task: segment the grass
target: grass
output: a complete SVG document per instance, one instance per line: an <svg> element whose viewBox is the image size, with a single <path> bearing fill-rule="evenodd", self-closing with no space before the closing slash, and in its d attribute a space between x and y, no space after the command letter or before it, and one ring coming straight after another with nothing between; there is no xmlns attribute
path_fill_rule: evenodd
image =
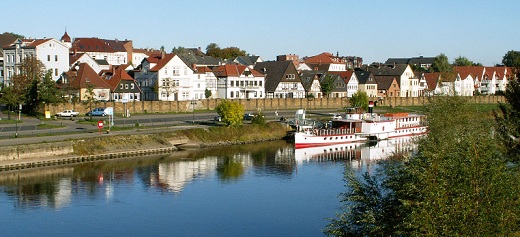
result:
<svg viewBox="0 0 520 237"><path fill-rule="evenodd" d="M11 119L1 119L0 122L0 124L12 124L19 123L23 123L23 119L22 121L19 121Z"/></svg>
<svg viewBox="0 0 520 237"><path fill-rule="evenodd" d="M37 125L38 129L49 129L60 128L65 127L65 125L61 125L49 124L39 124Z"/></svg>

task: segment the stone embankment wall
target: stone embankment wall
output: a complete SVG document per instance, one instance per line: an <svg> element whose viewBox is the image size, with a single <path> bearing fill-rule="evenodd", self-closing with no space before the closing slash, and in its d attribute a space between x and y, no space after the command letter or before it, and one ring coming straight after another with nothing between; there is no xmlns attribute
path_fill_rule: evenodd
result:
<svg viewBox="0 0 520 237"><path fill-rule="evenodd" d="M191 112L194 110L214 110L217 105L223 100L221 99L202 99L204 100L190 101L142 101L125 103L117 102L98 102L92 105L93 108L98 107L114 107L114 114L123 114L126 109L131 113L148 113ZM246 111L256 111L257 109L266 110L271 110L298 109L302 108L309 109L336 109L350 106L348 98L267 98L265 99L237 99L231 100L241 103ZM386 98L380 100L373 98L377 106L418 106L426 104L430 100L436 97L396 97L394 98ZM45 109L52 114L68 109L73 109L77 111L82 115L89 111L89 105L82 103L64 103L56 105L47 105ZM492 103L505 102L504 96L475 96L473 97L467 97L472 103L488 104Z"/></svg>
<svg viewBox="0 0 520 237"><path fill-rule="evenodd" d="M28 159L32 159L57 156L72 154L73 152L73 146L72 142L64 142L46 143L32 144L13 146L0 147L0 161L19 160Z"/></svg>

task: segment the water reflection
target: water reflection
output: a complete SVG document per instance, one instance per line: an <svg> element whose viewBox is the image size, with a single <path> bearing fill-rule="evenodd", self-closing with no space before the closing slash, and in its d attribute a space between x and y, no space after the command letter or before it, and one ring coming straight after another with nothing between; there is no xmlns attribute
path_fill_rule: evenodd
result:
<svg viewBox="0 0 520 237"><path fill-rule="evenodd" d="M310 162L345 161L355 167L361 167L364 163L385 158L397 152L414 150L414 142L409 138L382 141L372 145L360 144L352 144L300 149L294 149L293 145L280 141L231 147L225 147L195 151L181 151L163 156L124 159L82 164L73 166L42 168L32 170L1 172L0 177L0 202L4 193L8 200L14 202L15 208L33 208L44 207L59 209L78 202L82 199L104 200L110 202L119 195L124 195L133 187L141 185L159 192L179 194L193 182L209 179L215 179L222 183L228 183L239 182L249 175L279 179L292 179L297 173L298 167Z"/></svg>
<svg viewBox="0 0 520 237"><path fill-rule="evenodd" d="M416 140L421 137L403 137L401 138L389 139L371 143L353 143L325 146L307 148L295 149L295 159L298 164L306 162L312 162L335 161L342 160L349 161L353 167L361 168L363 165L368 164L381 159L385 159L393 155L402 154L408 154L415 150L417 146Z"/></svg>

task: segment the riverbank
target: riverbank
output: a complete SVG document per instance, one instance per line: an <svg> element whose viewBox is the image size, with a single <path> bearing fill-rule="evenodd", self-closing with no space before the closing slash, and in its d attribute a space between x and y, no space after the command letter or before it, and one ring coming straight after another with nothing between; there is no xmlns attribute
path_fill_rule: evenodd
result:
<svg viewBox="0 0 520 237"><path fill-rule="evenodd" d="M152 155L171 152L184 149L200 149L206 147L242 144L281 139L285 136L289 128L284 124L276 122L271 122L264 126L246 124L236 127L210 126L203 128L196 128L173 131L156 132L133 134L126 134L67 140L63 141L0 147L0 171L4 171L55 165L128 157Z"/></svg>

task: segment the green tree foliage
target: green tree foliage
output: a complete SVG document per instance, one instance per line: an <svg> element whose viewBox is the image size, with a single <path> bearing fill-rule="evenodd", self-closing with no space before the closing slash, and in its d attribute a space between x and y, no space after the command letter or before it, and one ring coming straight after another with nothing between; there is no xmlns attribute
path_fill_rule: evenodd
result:
<svg viewBox="0 0 520 237"><path fill-rule="evenodd" d="M7 97L11 99L9 103L15 106L18 104L24 104L23 109L24 113L28 114L33 115L37 113L40 106L40 102L38 97L39 91L39 86L42 81L44 73L44 65L36 57L30 56L23 59L20 65L19 69L20 69L19 73L12 76L11 79L12 84L13 85L9 86L13 88L5 92L12 93Z"/></svg>
<svg viewBox="0 0 520 237"><path fill-rule="evenodd" d="M243 165L241 162L234 159L230 157L225 157L222 162L217 165L217 169L216 170L218 175L221 180L232 180L240 178L244 174L245 170Z"/></svg>
<svg viewBox="0 0 520 237"><path fill-rule="evenodd" d="M489 121L475 113L465 97L437 97L426 106L429 125L429 134L419 141L419 148L417 154L402 161L387 161L382 164L383 173L369 177L365 174L364 182L358 180L347 179L349 187L346 201L355 202L353 207L358 208L359 212L346 212L328 226L334 231L354 230L353 234L340 234L349 232L339 232L340 235L367 236L379 235L384 236L509 236L520 233L520 182L517 163L511 164L507 156L503 151L501 141L494 136ZM368 215L375 210L382 210L386 218L374 214ZM349 227L356 220L356 229ZM377 176L380 184L375 182ZM392 225L395 228L384 228ZM386 212L385 208L393 208Z"/></svg>
<svg viewBox="0 0 520 237"><path fill-rule="evenodd" d="M8 112L8 119L11 119L11 111L18 106L19 102L19 98L18 98L13 90L13 87L3 87L0 91L1 95L0 99L0 103L4 104L6 105L8 109L7 114Z"/></svg>
<svg viewBox="0 0 520 237"><path fill-rule="evenodd" d="M434 58L434 61L431 67L432 72L437 72L441 73L441 79L444 81L454 81L456 76L454 69L452 64L450 64L447 56L443 54L440 54Z"/></svg>
<svg viewBox="0 0 520 237"><path fill-rule="evenodd" d="M348 191L340 194L341 200L344 204L341 208L342 212L336 214L336 219L330 218L331 223L322 231L329 236L391 236L398 233L399 219L393 217L398 216L399 210L397 209L400 205L392 192L387 192L382 180L377 177L384 177L382 173L378 169L378 175L371 175L367 172L360 178L356 177L352 170L346 170L344 179Z"/></svg>
<svg viewBox="0 0 520 237"><path fill-rule="evenodd" d="M351 106L354 107L358 107L363 108L366 112L368 109L369 97L365 91L357 91L357 92L353 94L351 98L349 100Z"/></svg>
<svg viewBox="0 0 520 237"><path fill-rule="evenodd" d="M326 97L329 97L331 93L334 88L334 80L335 80L333 75L328 74L320 81L320 85L321 91Z"/></svg>
<svg viewBox="0 0 520 237"><path fill-rule="evenodd" d="M508 156L515 162L520 162L520 83L517 79L515 80L511 80L508 85L504 94L506 99L507 103L501 103L499 106L499 112L495 112L494 114L497 125L496 129L500 135L501 141L506 149L506 153L510 155Z"/></svg>
<svg viewBox="0 0 520 237"><path fill-rule="evenodd" d="M474 63L467 58L462 56L458 56L460 57L455 58L453 64L455 66L472 66L473 64Z"/></svg>
<svg viewBox="0 0 520 237"><path fill-rule="evenodd" d="M25 39L25 36L23 35L18 34L11 32L6 32L3 34L9 34L18 39Z"/></svg>
<svg viewBox="0 0 520 237"><path fill-rule="evenodd" d="M212 96L212 92L208 89L206 87L205 92L205 98L207 99L211 97Z"/></svg>
<svg viewBox="0 0 520 237"><path fill-rule="evenodd" d="M83 100L83 103L87 104L90 112L93 108L93 104L97 101L94 90L95 89L95 85L89 83L87 86L87 88L85 96L85 100ZM90 113L89 116L89 120L92 121L92 113ZM80 99L81 101L81 98Z"/></svg>
<svg viewBox="0 0 520 237"><path fill-rule="evenodd" d="M502 62L505 66L510 67L512 68L513 72L516 76L518 78L520 78L520 51L509 50L504 56L502 60Z"/></svg>
<svg viewBox="0 0 520 237"><path fill-rule="evenodd" d="M44 104L56 104L63 101L62 93L61 92L58 88L55 81L52 78L52 71L48 70L43 78L42 82L39 84L38 95L38 100Z"/></svg>
<svg viewBox="0 0 520 237"><path fill-rule="evenodd" d="M233 102L228 100L223 100L216 108L217 113L221 116L222 122L226 124L228 126L236 126L242 124L243 117L244 113L244 109L241 104L237 102Z"/></svg>
<svg viewBox="0 0 520 237"><path fill-rule="evenodd" d="M254 115L251 121L251 124L257 124L255 125L265 126L267 125L267 121L266 121L265 117L261 111L262 110L258 110Z"/></svg>
<svg viewBox="0 0 520 237"><path fill-rule="evenodd" d="M235 58L239 56L244 56L248 53L245 52L247 51L241 50L237 47L229 47L221 49L216 43L210 43L206 48L206 55L211 56L217 58L226 59Z"/></svg>
<svg viewBox="0 0 520 237"><path fill-rule="evenodd" d="M492 128L484 118L475 115L466 99L461 97L444 97L438 98L428 106L429 135L420 142L418 155L405 164L404 172L408 178L399 182L400 187L414 187L397 190L409 211L404 225L412 227L412 235L448 236L452 235L475 236L506 236L518 229L519 200L518 177L508 168L506 156L500 153L500 142L492 135ZM410 198L410 193L416 194Z"/></svg>

